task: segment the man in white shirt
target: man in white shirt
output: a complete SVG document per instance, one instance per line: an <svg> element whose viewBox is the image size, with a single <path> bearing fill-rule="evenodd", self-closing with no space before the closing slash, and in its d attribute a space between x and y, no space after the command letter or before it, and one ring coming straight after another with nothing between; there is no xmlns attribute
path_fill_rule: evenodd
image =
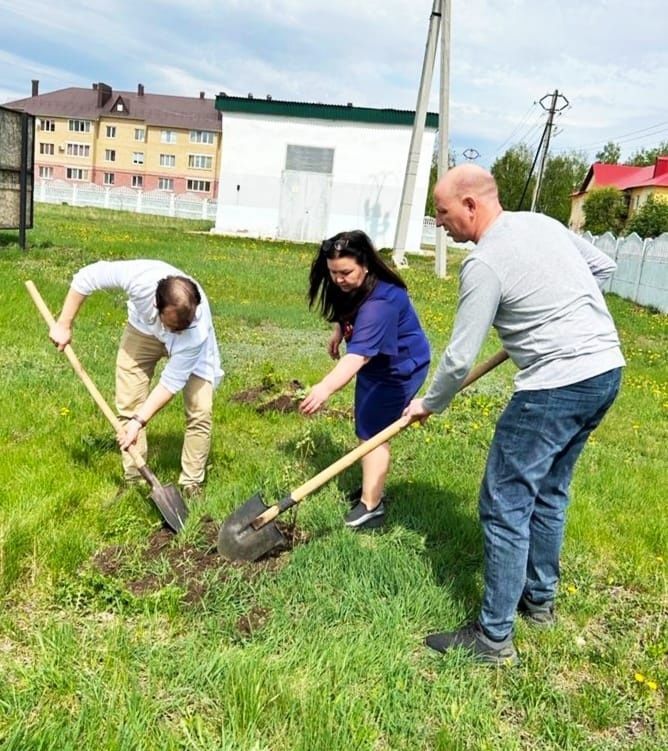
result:
<svg viewBox="0 0 668 751"><path fill-rule="evenodd" d="M125 430L117 436L121 450L135 443L145 459L147 446L144 428L151 418L179 392L183 390L186 421L179 482L186 497L197 495L204 480L211 439L213 393L223 375L209 304L202 288L192 279L170 264L155 260L131 260L127 261L102 261L83 267L74 276L60 315L48 334L60 351L71 341L73 323L85 299L96 290L119 289L127 294L128 320L121 341L116 364L116 406ZM140 476L127 452L122 451L125 481L135 482ZM163 356L169 358L157 384L150 391L150 383L157 363Z"/></svg>
<svg viewBox="0 0 668 751"><path fill-rule="evenodd" d="M531 623L545 625L552 623L559 572L559 559L573 469L590 433L597 427L618 393L623 363L618 334L600 289L616 267L610 258L551 218L535 213L503 211L493 176L477 165L462 165L451 169L435 187L436 224L445 228L456 241L474 241L476 245L461 266L459 299L452 335L424 398L413 400L403 414L422 421L446 408L474 363L491 325L495 328L508 355L518 367L513 396L497 423L480 491L479 508L484 540L485 586L481 612L475 623L453 632L433 633L426 638L427 646L441 652L460 646L472 651L478 660L493 664L517 661L512 635L515 613L519 610Z"/></svg>

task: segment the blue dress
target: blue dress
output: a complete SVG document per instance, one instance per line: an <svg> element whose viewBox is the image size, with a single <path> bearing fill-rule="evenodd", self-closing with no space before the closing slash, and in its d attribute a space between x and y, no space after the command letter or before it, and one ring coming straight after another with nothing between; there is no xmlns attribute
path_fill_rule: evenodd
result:
<svg viewBox="0 0 668 751"><path fill-rule="evenodd" d="M400 417L403 411L425 381L430 363L430 347L406 290L398 286L379 280L360 307L353 321L344 327L348 353L372 358L358 371L355 390L355 423L357 436L363 440L370 438Z"/></svg>

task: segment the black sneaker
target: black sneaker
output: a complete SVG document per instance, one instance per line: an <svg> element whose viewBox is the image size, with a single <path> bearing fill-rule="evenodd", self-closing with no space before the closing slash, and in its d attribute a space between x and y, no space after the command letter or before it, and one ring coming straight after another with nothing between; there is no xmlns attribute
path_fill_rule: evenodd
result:
<svg viewBox="0 0 668 751"><path fill-rule="evenodd" d="M533 625L543 627L549 627L554 625L556 621L554 609L554 601L548 601L544 603L538 604L523 596L518 604L517 611L525 620Z"/></svg>
<svg viewBox="0 0 668 751"><path fill-rule="evenodd" d="M430 634L425 638L425 645L443 654L450 649L462 648L470 652L477 661L490 665L515 665L520 662L512 640L512 634L500 642L490 639L484 632L477 621L456 631Z"/></svg>
<svg viewBox="0 0 668 751"><path fill-rule="evenodd" d="M348 493L344 498L345 502L353 508L361 501L362 495L362 488L361 486L356 489ZM381 502L385 502L388 500L384 492L381 496Z"/></svg>
<svg viewBox="0 0 668 751"><path fill-rule="evenodd" d="M381 500L377 507L370 511L360 500L345 517L345 525L352 528L358 528L363 526L372 521L383 517L385 513L383 501Z"/></svg>

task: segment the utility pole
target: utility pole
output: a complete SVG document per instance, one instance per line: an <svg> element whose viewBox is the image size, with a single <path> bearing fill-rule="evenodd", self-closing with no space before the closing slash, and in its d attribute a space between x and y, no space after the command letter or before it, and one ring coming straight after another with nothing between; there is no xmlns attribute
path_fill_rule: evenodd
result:
<svg viewBox="0 0 668 751"><path fill-rule="evenodd" d="M449 167L449 98L450 58L451 0L442 0L441 8L440 39L441 61L439 96L439 146L437 166L437 180L442 179ZM435 238L435 273L440 278L445 278L447 271L447 246L448 234L444 228L439 232L437 226Z"/></svg>
<svg viewBox="0 0 668 751"><path fill-rule="evenodd" d="M540 192L546 159L548 151L554 116L556 112L559 112L567 107L569 103L565 96L555 90L551 96L551 101L549 109L545 106L544 102L550 95L546 95L538 101L544 109L548 111L548 118L542 138L542 152L537 177L532 196L530 211L535 212ZM558 109L556 105L559 98L563 99L564 102Z"/></svg>
<svg viewBox="0 0 668 751"><path fill-rule="evenodd" d="M431 86L439 32L443 10L448 0L434 0L430 16L428 33L409 151L401 197L394 244L393 261L396 266L401 267L406 265L405 254L408 229L414 194L429 97ZM445 161L447 170L447 157L448 149L446 124L445 138L443 138L443 111L439 116L440 139L446 154ZM449 41L449 17L447 27L447 36ZM441 154L439 150L439 169L440 171ZM441 90L441 107L444 94ZM446 31L442 31L442 42ZM447 110L444 116L447 123ZM442 64L442 76L444 68ZM447 83L441 83L447 87Z"/></svg>

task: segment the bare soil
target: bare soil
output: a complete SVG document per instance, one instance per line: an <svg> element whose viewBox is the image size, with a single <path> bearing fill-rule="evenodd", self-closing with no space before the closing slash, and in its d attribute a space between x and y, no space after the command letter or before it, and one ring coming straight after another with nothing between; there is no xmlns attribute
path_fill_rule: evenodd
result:
<svg viewBox="0 0 668 751"><path fill-rule="evenodd" d="M293 379L284 387L268 385L255 386L239 392L231 397L232 401L239 403L253 405L260 415L271 411L282 413L296 412L305 394L305 387L300 381ZM318 414L347 418L352 417L352 411L334 408L324 407Z"/></svg>
<svg viewBox="0 0 668 751"><path fill-rule="evenodd" d="M192 604L197 604L205 598L209 588L217 581L225 581L232 570L241 571L244 578L251 580L260 573L278 571L287 559L285 554L297 545L306 543L309 537L292 522L277 521L277 525L286 538L286 545L272 551L255 562L230 562L221 557L217 551L219 524L209 517L204 517L201 522L200 538L196 544L189 543L181 545L178 538L166 527L157 530L149 537L147 545L140 552L133 546L112 545L101 550L94 557L92 562L95 569L104 575L120 580L133 595L142 596L156 592L170 584L176 584L184 590L183 601ZM251 611L246 618L250 619L243 630L247 631L253 620L256 629L259 618ZM161 573L154 573L157 568Z"/></svg>

